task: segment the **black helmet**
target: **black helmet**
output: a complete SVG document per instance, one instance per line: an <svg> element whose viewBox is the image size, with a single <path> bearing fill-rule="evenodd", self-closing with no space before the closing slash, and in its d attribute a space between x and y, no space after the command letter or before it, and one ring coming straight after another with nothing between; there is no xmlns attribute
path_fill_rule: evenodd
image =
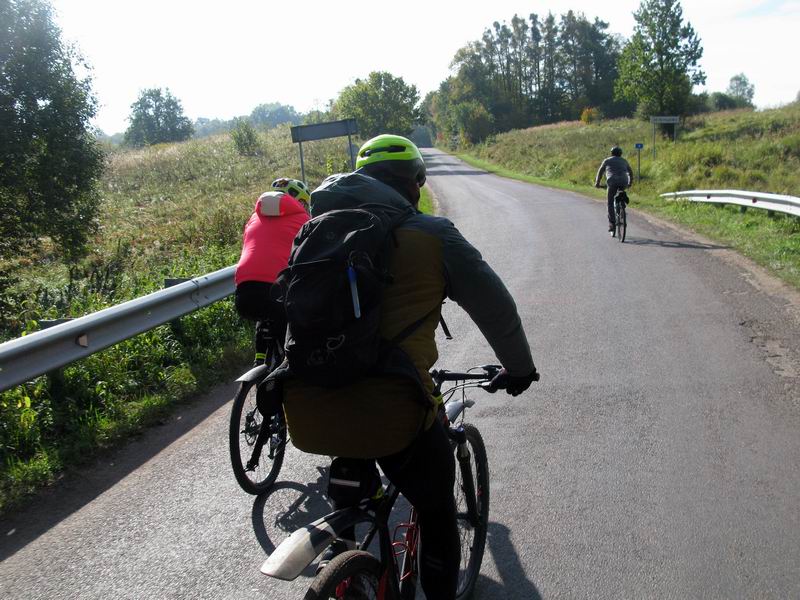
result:
<svg viewBox="0 0 800 600"><path fill-rule="evenodd" d="M615 146L611 148L611 155L619 157L621 157L623 153L622 149L618 146Z"/></svg>

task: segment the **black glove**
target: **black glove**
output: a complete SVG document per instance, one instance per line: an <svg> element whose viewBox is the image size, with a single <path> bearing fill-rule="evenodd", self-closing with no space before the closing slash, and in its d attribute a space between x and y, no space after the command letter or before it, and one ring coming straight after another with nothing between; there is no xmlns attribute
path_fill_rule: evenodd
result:
<svg viewBox="0 0 800 600"><path fill-rule="evenodd" d="M505 389L511 396L516 396L528 389L532 382L539 380L539 375L534 366L534 370L527 376L511 376L504 368L491 380L490 385L492 389Z"/></svg>

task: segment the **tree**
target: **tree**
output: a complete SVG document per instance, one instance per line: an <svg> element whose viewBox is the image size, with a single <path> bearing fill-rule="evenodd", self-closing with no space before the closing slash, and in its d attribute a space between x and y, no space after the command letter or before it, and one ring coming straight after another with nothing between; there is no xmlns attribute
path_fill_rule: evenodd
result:
<svg viewBox="0 0 800 600"><path fill-rule="evenodd" d="M304 125L321 123L330 121L334 119L329 109L327 110L313 109L304 115L302 119L302 124Z"/></svg>
<svg viewBox="0 0 800 600"><path fill-rule="evenodd" d="M740 73L731 77L726 93L730 96L738 100L739 105L752 107L753 105L752 101L754 96L754 85L750 83L744 73Z"/></svg>
<svg viewBox="0 0 800 600"><path fill-rule="evenodd" d="M260 104L251 112L250 119L253 126L265 129L270 129L285 123L291 123L291 125L296 125L300 124L302 119L292 106L288 106L277 103Z"/></svg>
<svg viewBox="0 0 800 600"><path fill-rule="evenodd" d="M261 151L256 132L250 121L245 118L238 118L234 120L234 126L230 132L235 146L239 154L243 156L257 156Z"/></svg>
<svg viewBox="0 0 800 600"><path fill-rule="evenodd" d="M55 243L55 249L62 257L70 260L79 258L93 229L99 203L95 187L103 169L103 155L88 121L96 114L96 100L92 94L90 77L79 78L73 65L88 69L76 52L62 44L60 30L54 23L52 7L44 0L0 0L0 105L0 261L16 258L38 246L43 236L49 236Z"/></svg>
<svg viewBox="0 0 800 600"><path fill-rule="evenodd" d="M333 112L337 118L353 118L357 120L360 135L366 139L384 133L404 135L410 134L419 118L416 106L419 101L419 94L415 85L407 85L401 77L395 77L387 72L371 72L365 80L358 79L351 85L343 89L333 106Z"/></svg>
<svg viewBox="0 0 800 600"><path fill-rule="evenodd" d="M741 108L736 98L727 93L719 92L713 92L708 98L707 102L711 110L718 111L728 110L737 108Z"/></svg>
<svg viewBox="0 0 800 600"><path fill-rule="evenodd" d="M459 135L462 142L473 144L483 140L492 132L492 123L493 119L491 115L481 103L475 100L471 100L457 104L452 107L453 119L455 124L458 129Z"/></svg>
<svg viewBox="0 0 800 600"><path fill-rule="evenodd" d="M690 23L684 24L680 2L676 0L643 0L634 16L636 23L633 37L623 50L619 60L619 77L614 88L617 98L637 102L640 114L675 115L683 114L690 99L693 85L705 83L705 75L698 64L703 52L700 41Z"/></svg>
<svg viewBox="0 0 800 600"><path fill-rule="evenodd" d="M190 120L184 116L180 101L174 97L168 89L152 88L141 92L139 97L131 106L130 125L125 134L125 144L135 147L140 147L160 143L184 141L192 136L194 129Z"/></svg>
<svg viewBox="0 0 800 600"><path fill-rule="evenodd" d="M201 138L221 133L228 132L235 126L236 119L229 120L213 119L199 117L193 122L194 138Z"/></svg>

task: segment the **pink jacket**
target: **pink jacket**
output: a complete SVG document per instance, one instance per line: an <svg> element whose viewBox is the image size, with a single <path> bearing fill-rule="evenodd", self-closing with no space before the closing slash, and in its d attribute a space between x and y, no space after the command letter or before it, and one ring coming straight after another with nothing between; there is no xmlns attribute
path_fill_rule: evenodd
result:
<svg viewBox="0 0 800 600"><path fill-rule="evenodd" d="M257 201L253 213L244 228L242 253L235 274L235 285L248 281L274 282L279 272L286 267L294 238L301 226L310 219L301 202L282 192L265 192Z"/></svg>

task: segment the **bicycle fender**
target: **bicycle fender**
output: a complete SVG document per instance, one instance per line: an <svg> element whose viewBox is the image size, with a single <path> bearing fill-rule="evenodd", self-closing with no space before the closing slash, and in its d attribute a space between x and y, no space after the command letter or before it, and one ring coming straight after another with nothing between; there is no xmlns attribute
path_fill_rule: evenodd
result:
<svg viewBox="0 0 800 600"><path fill-rule="evenodd" d="M239 377L235 382L246 382L255 381L262 378L266 375L269 367L269 365L263 364L264 365L259 365L251 369Z"/></svg>
<svg viewBox="0 0 800 600"><path fill-rule="evenodd" d="M450 402L446 405L445 410L449 421L453 423L456 419L466 408L474 406L475 401L470 399L458 400Z"/></svg>
<svg viewBox="0 0 800 600"><path fill-rule="evenodd" d="M295 531L281 543L263 564L260 570L262 574L275 578L288 581L294 580L308 566L347 528L363 522L373 522L374 518L369 512L356 508L345 508L329 514Z"/></svg>

